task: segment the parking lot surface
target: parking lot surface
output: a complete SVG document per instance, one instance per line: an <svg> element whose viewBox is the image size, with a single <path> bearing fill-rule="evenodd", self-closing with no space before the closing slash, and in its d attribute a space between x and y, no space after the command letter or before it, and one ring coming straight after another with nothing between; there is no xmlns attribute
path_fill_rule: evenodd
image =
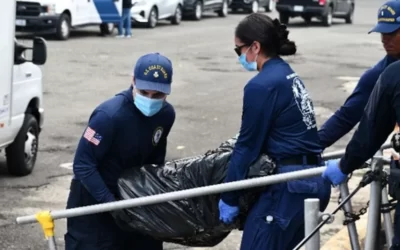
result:
<svg viewBox="0 0 400 250"><path fill-rule="evenodd" d="M17 225L13 222L17 216L33 214L42 209L59 210L65 207L72 172L70 168L76 146L91 112L100 102L129 87L134 63L142 54L150 52L161 52L172 60L174 66L173 89L168 99L176 108L176 121L168 140L168 160L200 154L215 147L238 132L240 124L243 87L253 74L242 69L234 52L233 34L235 26L245 15L241 14L232 14L223 19L212 15L198 22L186 21L177 26L171 26L167 21L154 29L134 28L132 39L118 39L98 36L98 27L75 31L69 41L62 42L48 39L48 61L43 67L45 96L45 127L40 139L40 151L34 172L29 176L21 178L12 177L7 174L3 161L0 170L0 250L42 250L47 248L39 225ZM377 10L383 1L367 0L356 2L355 23L351 25L345 24L343 20L335 20L332 27L326 28L315 22L307 26L301 18L291 20L289 37L298 44L298 54L287 58L296 72L301 76L313 100L319 127L343 103L360 75L384 55L379 35L366 33L375 25ZM212 249L239 249L240 232L234 232L225 241ZM65 220L58 220L56 224L56 235L59 249L63 249L63 235L65 231ZM339 221L323 228L322 237L323 242L341 227ZM344 147L350 138L350 133L328 150L332 151ZM366 201L364 195L356 195L356 206ZM180 246L166 244L167 249L185 249ZM334 194L328 211L332 211L336 203ZM276 18L277 12L266 13Z"/></svg>

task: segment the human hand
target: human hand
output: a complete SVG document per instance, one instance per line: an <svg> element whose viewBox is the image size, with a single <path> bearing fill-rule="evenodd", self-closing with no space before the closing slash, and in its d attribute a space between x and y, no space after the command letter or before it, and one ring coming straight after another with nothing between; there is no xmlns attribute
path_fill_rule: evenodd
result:
<svg viewBox="0 0 400 250"><path fill-rule="evenodd" d="M338 185L342 183L347 179L347 175L343 173L339 167L340 161L341 160L328 160L326 163L327 168L326 169L322 174L322 177L329 180L333 185Z"/></svg>
<svg viewBox="0 0 400 250"><path fill-rule="evenodd" d="M231 206L223 202L222 199L219 202L219 210L220 214L219 219L225 223L225 224L229 224L233 222L236 217L239 213L239 207L235 206Z"/></svg>

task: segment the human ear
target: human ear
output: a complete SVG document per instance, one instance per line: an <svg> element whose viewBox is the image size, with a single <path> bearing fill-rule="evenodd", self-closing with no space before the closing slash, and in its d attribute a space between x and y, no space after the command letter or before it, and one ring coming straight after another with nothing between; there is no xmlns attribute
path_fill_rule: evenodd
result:
<svg viewBox="0 0 400 250"><path fill-rule="evenodd" d="M253 44L252 49L254 53L255 54L259 54L261 50L261 44L257 41L256 40Z"/></svg>

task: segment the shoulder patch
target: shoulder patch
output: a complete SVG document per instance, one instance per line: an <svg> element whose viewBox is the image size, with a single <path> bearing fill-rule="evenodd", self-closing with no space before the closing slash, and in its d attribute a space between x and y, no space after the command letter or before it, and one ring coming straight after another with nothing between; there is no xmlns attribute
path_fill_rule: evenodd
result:
<svg viewBox="0 0 400 250"><path fill-rule="evenodd" d="M303 121L307 127L308 130L316 127L316 122L314 109L312 101L301 79L300 78L296 76L293 80L292 87L295 102L296 102L297 106L303 117Z"/></svg>
<svg viewBox="0 0 400 250"><path fill-rule="evenodd" d="M98 146L100 143L103 137L90 127L87 127L84 133L83 137L88 141L96 146Z"/></svg>
<svg viewBox="0 0 400 250"><path fill-rule="evenodd" d="M163 132L163 128L161 127L157 127L154 132L152 138L152 142L155 147L159 142L162 136Z"/></svg>

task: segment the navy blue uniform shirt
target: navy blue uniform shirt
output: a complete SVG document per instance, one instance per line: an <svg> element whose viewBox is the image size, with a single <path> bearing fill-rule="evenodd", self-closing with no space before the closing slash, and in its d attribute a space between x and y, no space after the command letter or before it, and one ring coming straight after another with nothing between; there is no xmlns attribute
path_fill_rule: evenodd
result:
<svg viewBox="0 0 400 250"><path fill-rule="evenodd" d="M167 137L175 120L175 112L172 106L166 102L163 108L155 115L151 117L144 116L135 106L133 101L132 86L128 90L124 91L101 104L96 108L90 117L88 126L79 142L73 164L74 178L79 180L85 186L88 191L99 203L113 201L117 190L117 180L124 169L135 167L140 167L144 164L160 164L164 163L166 153L167 141Z"/></svg>
<svg viewBox="0 0 400 250"><path fill-rule="evenodd" d="M293 156L313 153L318 154L322 151L320 144L316 126L316 121L312 102L302 81L286 62L279 57L268 60L263 66L260 72L248 82L244 89L244 94L242 120L239 136L233 152L225 181L228 182L246 179L248 168L260 155L264 153L275 159L281 159ZM232 205L237 205L239 192L231 192L222 194L222 198L225 203Z"/></svg>
<svg viewBox="0 0 400 250"><path fill-rule="evenodd" d="M318 132L320 137L321 145L324 149L330 146L346 134L360 121L363 111L376 82L380 75L386 67L397 60L389 56L385 56L382 60L377 63L374 67L366 71L361 77L356 87L351 95L347 99L341 108L335 112L335 114L328 119Z"/></svg>
<svg viewBox="0 0 400 250"><path fill-rule="evenodd" d="M398 61L387 67L378 80L365 109L358 128L347 146L345 155L342 157L340 165L342 172L347 174L362 166L362 164L373 156L382 145L393 130L397 121L400 125L400 61Z"/></svg>

